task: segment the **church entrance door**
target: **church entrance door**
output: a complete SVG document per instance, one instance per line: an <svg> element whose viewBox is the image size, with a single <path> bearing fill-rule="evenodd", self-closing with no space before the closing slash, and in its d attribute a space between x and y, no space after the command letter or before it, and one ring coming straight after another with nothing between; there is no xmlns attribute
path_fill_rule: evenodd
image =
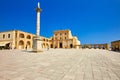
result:
<svg viewBox="0 0 120 80"><path fill-rule="evenodd" d="M60 48L62 48L62 43L60 43Z"/></svg>

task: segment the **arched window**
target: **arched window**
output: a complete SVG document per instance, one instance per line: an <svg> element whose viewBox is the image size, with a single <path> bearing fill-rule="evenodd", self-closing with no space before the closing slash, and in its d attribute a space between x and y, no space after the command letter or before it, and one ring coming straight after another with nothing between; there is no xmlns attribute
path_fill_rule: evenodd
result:
<svg viewBox="0 0 120 80"><path fill-rule="evenodd" d="M42 46L42 48L45 48L45 43L43 43Z"/></svg>
<svg viewBox="0 0 120 80"><path fill-rule="evenodd" d="M19 49L24 49L24 41L22 40L20 41L19 42Z"/></svg>
<svg viewBox="0 0 120 80"><path fill-rule="evenodd" d="M45 40L48 42L48 39Z"/></svg>
<svg viewBox="0 0 120 80"><path fill-rule="evenodd" d="M20 38L24 38L24 34L22 32L19 36Z"/></svg>
<svg viewBox="0 0 120 80"><path fill-rule="evenodd" d="M31 36L29 35L28 34L27 39L31 39Z"/></svg>
<svg viewBox="0 0 120 80"><path fill-rule="evenodd" d="M8 38L10 38L10 34L8 34Z"/></svg>
<svg viewBox="0 0 120 80"><path fill-rule="evenodd" d="M5 34L3 34L3 40L5 38Z"/></svg>
<svg viewBox="0 0 120 80"><path fill-rule="evenodd" d="M27 41L26 49L27 47L27 49L31 48L31 44L30 41Z"/></svg>
<svg viewBox="0 0 120 80"><path fill-rule="evenodd" d="M45 38L42 40L45 41Z"/></svg>

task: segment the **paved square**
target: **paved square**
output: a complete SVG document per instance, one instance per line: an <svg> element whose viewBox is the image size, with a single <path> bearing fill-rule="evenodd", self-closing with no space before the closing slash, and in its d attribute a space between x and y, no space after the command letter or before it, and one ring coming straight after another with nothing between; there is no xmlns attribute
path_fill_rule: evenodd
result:
<svg viewBox="0 0 120 80"><path fill-rule="evenodd" d="M15 51L9 50L11 51L5 50L1 50L0 53L0 80L120 80L120 53L116 52L109 51L105 50L91 49L83 49L85 50L77 49L50 49L49 51L45 50L44 51L43 53L37 54L27 51L13 50Z"/></svg>

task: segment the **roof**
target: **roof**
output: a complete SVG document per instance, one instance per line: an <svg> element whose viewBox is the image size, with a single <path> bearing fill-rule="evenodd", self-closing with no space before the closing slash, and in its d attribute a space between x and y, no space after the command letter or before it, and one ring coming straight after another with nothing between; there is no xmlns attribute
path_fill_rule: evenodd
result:
<svg viewBox="0 0 120 80"><path fill-rule="evenodd" d="M4 31L0 32L1 33L14 31L19 31L25 33L31 34L35 36L36 34L31 33L22 31L20 30L7 30L9 31ZM45 38L47 37L41 36L39 36ZM48 39L49 39L49 38L48 37Z"/></svg>
<svg viewBox="0 0 120 80"><path fill-rule="evenodd" d="M68 29L64 30L57 30L53 32L56 32L67 31L72 31Z"/></svg>
<svg viewBox="0 0 120 80"><path fill-rule="evenodd" d="M115 40L117 41L112 41L111 43L115 42L119 42L120 40Z"/></svg>

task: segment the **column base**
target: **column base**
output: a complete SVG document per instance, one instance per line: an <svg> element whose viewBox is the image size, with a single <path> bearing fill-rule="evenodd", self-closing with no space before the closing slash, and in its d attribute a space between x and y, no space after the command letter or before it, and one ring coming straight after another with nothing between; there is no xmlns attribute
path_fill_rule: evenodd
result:
<svg viewBox="0 0 120 80"><path fill-rule="evenodd" d="M41 52L43 52L42 47L42 41L38 38L34 38L33 41L33 50L32 51L36 53Z"/></svg>

